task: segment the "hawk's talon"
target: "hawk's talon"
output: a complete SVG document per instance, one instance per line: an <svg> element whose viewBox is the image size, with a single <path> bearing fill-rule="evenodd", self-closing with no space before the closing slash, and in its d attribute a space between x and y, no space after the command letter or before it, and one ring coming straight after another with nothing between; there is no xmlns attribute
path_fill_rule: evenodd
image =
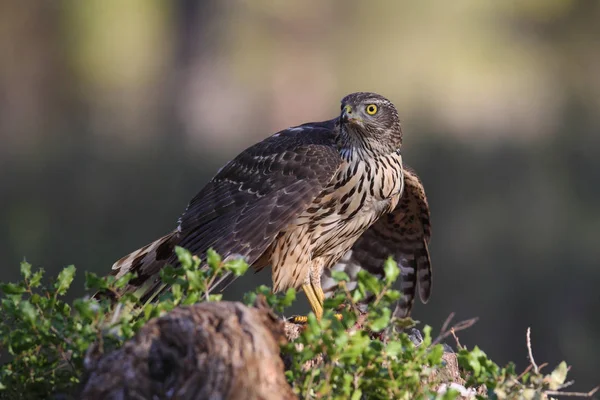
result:
<svg viewBox="0 0 600 400"><path fill-rule="evenodd" d="M286 321L294 324L303 325L307 324L308 320L308 315L298 315L287 318ZM339 313L336 313L332 316L339 321L343 320L343 315Z"/></svg>
<svg viewBox="0 0 600 400"><path fill-rule="evenodd" d="M316 287L311 284L303 284L302 288L317 319L317 320L321 320L323 313L323 303L321 298L322 290L319 285Z"/></svg>
<svg viewBox="0 0 600 400"><path fill-rule="evenodd" d="M293 316L287 319L288 322L301 325L307 324L308 320L308 316L306 315L296 315L298 316Z"/></svg>

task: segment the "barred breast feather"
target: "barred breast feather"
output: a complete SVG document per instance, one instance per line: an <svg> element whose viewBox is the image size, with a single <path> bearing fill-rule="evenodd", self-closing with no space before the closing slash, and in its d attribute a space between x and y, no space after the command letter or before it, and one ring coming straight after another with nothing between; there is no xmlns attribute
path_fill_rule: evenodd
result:
<svg viewBox="0 0 600 400"><path fill-rule="evenodd" d="M335 288L335 282L331 277L331 271L336 270L345 271L353 281L360 270L364 269L376 275L383 276L383 263L391 255L401 268L400 287L403 295L395 311L395 316L402 317L409 315L412 308L417 287L421 301L426 303L431 295L432 272L428 246L431 236L430 213L423 186L414 170L404 165L404 189L403 194L395 209L380 218L375 224L359 237L352 247L331 270L325 271L322 280L323 289L330 295ZM348 287L353 288L356 282L351 282Z"/></svg>

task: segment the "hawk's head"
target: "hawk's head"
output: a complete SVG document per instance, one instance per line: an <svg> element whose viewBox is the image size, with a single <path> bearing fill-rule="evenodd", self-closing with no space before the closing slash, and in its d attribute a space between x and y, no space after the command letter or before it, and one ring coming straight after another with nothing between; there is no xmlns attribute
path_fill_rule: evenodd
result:
<svg viewBox="0 0 600 400"><path fill-rule="evenodd" d="M398 113L394 105L387 99L379 94L367 92L356 92L348 95L342 99L341 106L340 126L342 134L347 136L353 146L359 146L370 152L377 153L387 153L398 150L402 143L402 132Z"/></svg>

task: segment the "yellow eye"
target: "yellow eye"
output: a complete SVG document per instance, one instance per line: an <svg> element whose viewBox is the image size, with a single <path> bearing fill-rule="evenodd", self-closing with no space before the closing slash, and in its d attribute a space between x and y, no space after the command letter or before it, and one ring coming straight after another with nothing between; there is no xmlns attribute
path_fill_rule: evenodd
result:
<svg viewBox="0 0 600 400"><path fill-rule="evenodd" d="M366 110L367 114L371 115L375 115L377 113L378 109L378 107L374 104L370 104L366 106Z"/></svg>

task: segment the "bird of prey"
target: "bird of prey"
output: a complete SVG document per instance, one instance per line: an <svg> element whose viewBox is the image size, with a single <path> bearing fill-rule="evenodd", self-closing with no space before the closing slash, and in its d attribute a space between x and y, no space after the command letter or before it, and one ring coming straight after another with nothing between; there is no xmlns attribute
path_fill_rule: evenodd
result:
<svg viewBox="0 0 600 400"><path fill-rule="evenodd" d="M412 170L403 166L401 153L402 133L398 112L389 100L377 93L357 92L342 98L340 115L328 121L309 123L283 130L248 148L223 167L188 204L174 231L121 259L114 264L112 274L119 277L130 271L137 274L126 290L142 289L148 296L160 289L159 270L167 264L177 265L174 246L181 246L202 258L211 247L224 258L241 256L257 271L269 266L272 270L273 291L277 292L291 288L302 289L318 319L322 318L325 295L321 280L324 272L332 268L347 270L352 278L360 268L381 274L384 260L391 254L401 267L403 297L395 314L403 316L409 315L417 285L422 302L428 301L431 289L431 270L428 249L430 235L429 210L422 184ZM327 288L332 288L326 275L323 280Z"/></svg>

